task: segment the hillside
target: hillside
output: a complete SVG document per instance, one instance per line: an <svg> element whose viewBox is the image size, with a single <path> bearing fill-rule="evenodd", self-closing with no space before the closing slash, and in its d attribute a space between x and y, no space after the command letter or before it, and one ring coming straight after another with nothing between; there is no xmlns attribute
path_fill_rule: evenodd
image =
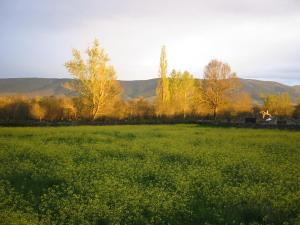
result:
<svg viewBox="0 0 300 225"><path fill-rule="evenodd" d="M0 96L11 95L23 95L32 97L37 95L44 96L48 96L53 95L60 96L64 95L71 96L75 94L64 88L63 84L71 79L42 78L10 78L8 79L0 79ZM290 86L275 82L271 81L266 81L246 79L241 79L242 83L242 90L247 92L251 95L254 100L258 101L260 92L266 94L287 92L292 98L295 102L300 96L300 85ZM133 98L140 96L144 96L146 98L150 98L155 96L155 92L157 81L157 79L151 79L149 80L119 81L124 90L124 98L128 99Z"/></svg>

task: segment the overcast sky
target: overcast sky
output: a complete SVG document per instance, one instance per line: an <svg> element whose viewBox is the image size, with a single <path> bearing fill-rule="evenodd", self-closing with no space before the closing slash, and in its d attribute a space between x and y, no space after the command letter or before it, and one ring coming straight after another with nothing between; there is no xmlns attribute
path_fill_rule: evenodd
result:
<svg viewBox="0 0 300 225"><path fill-rule="evenodd" d="M150 0L35 0L0 0L0 78L15 77L71 77L62 64L71 58L71 51L73 47L83 51L97 38L110 56L111 62L115 67L119 79L127 80L146 79L157 77L161 46L166 45L169 69L189 70L197 77L201 78L206 64L212 59L218 59L230 64L239 77L279 81L290 84L300 84L300 0Z"/></svg>

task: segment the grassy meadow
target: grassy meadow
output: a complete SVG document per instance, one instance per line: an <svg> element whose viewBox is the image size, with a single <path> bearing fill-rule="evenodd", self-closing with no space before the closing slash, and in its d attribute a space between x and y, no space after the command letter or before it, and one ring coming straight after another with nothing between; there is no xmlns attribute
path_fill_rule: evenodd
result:
<svg viewBox="0 0 300 225"><path fill-rule="evenodd" d="M0 225L16 224L93 224L97 225L116 224L140 225L147 224L195 225L206 224L300 224L300 131L294 131L230 128L216 128L193 125L143 125L139 126L91 126L35 128L0 128Z"/></svg>

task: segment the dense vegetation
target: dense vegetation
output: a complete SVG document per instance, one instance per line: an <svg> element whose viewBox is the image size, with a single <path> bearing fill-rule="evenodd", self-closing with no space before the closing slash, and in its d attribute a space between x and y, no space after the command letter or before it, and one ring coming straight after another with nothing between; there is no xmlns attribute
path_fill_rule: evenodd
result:
<svg viewBox="0 0 300 225"><path fill-rule="evenodd" d="M0 121L85 121L89 120L89 112L78 97L57 97L53 96L49 97L39 97L33 98L13 96L9 97L0 97ZM293 118L299 120L300 118L300 100L297 105L285 104L286 102L277 103L281 98L286 96L286 94L280 94L275 96L271 95L264 99L264 105L258 106L253 106L250 111L244 111L242 105L228 106L222 111L220 111L217 120L229 119L234 120L243 120L247 117L252 117L261 118L260 111L268 109L271 114L278 118L291 119ZM154 120L158 121L165 118L169 120L184 119L184 115L182 114L178 114L166 117L158 117L155 110L155 106L152 101L140 97L135 99L125 100L121 100L115 104L109 114L96 120L111 120L116 121L123 120ZM188 114L185 119L191 119L212 118L212 114L210 110L208 110L200 105L198 113L196 110ZM244 104L248 103L246 100Z"/></svg>
<svg viewBox="0 0 300 225"><path fill-rule="evenodd" d="M291 131L201 127L196 125L175 125L173 126L125 126L54 128L0 128L0 212L1 224L171 224L300 224L300 133Z"/></svg>

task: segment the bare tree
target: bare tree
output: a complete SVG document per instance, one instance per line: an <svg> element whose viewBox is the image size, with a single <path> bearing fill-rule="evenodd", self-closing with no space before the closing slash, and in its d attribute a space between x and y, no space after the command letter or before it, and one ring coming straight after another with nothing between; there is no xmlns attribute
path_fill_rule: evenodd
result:
<svg viewBox="0 0 300 225"><path fill-rule="evenodd" d="M232 72L230 66L227 64L217 60L212 60L206 67L204 72L204 76L202 84L203 98L204 103L210 108L213 112L214 119L216 119L219 108L227 102L231 95L235 93L238 88L240 83L235 73Z"/></svg>

